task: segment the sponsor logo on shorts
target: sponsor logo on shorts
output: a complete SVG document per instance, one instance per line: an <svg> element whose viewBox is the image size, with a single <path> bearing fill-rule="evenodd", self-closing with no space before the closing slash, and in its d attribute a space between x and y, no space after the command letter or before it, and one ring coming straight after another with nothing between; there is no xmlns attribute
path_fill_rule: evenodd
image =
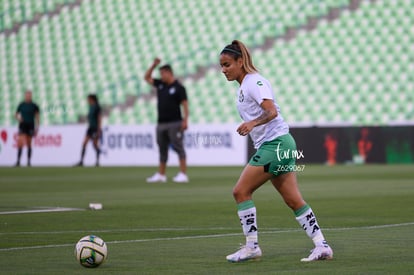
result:
<svg viewBox="0 0 414 275"><path fill-rule="evenodd" d="M281 144L279 142L275 150L277 157L277 158L279 162L286 159L294 159L298 160L304 158L304 155L303 150L282 149L280 148ZM288 172L293 172L304 171L305 167L305 165L289 164L285 164L287 165L277 165L275 172L274 170L275 173Z"/></svg>
<svg viewBox="0 0 414 275"><path fill-rule="evenodd" d="M276 150L275 150L277 155L278 161L280 161L284 159L292 159L290 158L300 159L304 158L304 155L303 150L293 150L289 149L285 150L280 149L280 143L278 143Z"/></svg>

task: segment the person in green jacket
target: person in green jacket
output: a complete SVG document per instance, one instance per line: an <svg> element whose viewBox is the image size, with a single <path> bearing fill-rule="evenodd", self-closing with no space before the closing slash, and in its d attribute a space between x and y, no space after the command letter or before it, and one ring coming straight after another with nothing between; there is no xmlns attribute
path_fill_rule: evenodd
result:
<svg viewBox="0 0 414 275"><path fill-rule="evenodd" d="M83 166L83 161L86 149L87 143L92 140L94 148L96 152L96 166L99 166L99 155L100 157L99 139L102 133L101 127L102 113L98 98L95 94L90 94L87 98L89 106L89 110L87 118L88 118L88 122L89 126L87 130L85 138L83 142L81 153L81 157L80 161L76 166Z"/></svg>

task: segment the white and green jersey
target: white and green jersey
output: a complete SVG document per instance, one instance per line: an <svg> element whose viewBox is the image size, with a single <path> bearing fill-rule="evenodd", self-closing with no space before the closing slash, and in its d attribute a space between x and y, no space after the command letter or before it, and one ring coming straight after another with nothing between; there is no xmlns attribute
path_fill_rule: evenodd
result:
<svg viewBox="0 0 414 275"><path fill-rule="evenodd" d="M252 73L246 75L243 80L237 93L237 109L242 119L246 122L254 120L262 114L263 110L260 106L264 99L270 99L274 102L278 115L268 123L254 127L250 134L256 149L260 147L264 142L273 140L280 136L289 133L289 128L281 115L280 108L275 101L272 88L268 80L267 80L258 73Z"/></svg>

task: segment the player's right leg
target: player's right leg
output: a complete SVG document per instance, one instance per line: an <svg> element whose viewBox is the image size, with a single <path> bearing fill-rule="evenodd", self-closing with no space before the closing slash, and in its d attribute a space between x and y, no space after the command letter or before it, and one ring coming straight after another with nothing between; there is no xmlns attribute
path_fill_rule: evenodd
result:
<svg viewBox="0 0 414 275"><path fill-rule="evenodd" d="M89 142L90 138L89 134L88 136L89 128L82 144L82 146L80 160L75 166L83 166L83 162L86 150L87 143Z"/></svg>
<svg viewBox="0 0 414 275"><path fill-rule="evenodd" d="M27 147L27 166L31 166L32 147L32 138L35 134L35 127L34 123L28 123L27 125L26 123L25 134L25 143Z"/></svg>
<svg viewBox="0 0 414 275"><path fill-rule="evenodd" d="M25 140L25 136L22 132L21 134L19 129L19 132L17 142L17 160L15 166L18 167L20 166L20 162L22 151L22 149L24 145Z"/></svg>
<svg viewBox="0 0 414 275"><path fill-rule="evenodd" d="M168 158L168 149L170 141L168 135L168 130L165 126L164 124L158 124L157 127L156 132L156 136L157 142L159 149L159 163L158 172L157 172L150 177L149 177L145 180L149 183L163 182L164 184L167 180L166 173L166 165Z"/></svg>
<svg viewBox="0 0 414 275"><path fill-rule="evenodd" d="M264 171L264 166L253 166L248 164L244 169L238 181L233 190L233 195L237 203L238 214L246 240L246 244L242 246L239 250L234 253L227 256L226 259L230 262L240 262L259 258L262 254L261 250L258 244L258 230L256 216L256 209L252 197L253 192L271 178L271 175Z"/></svg>

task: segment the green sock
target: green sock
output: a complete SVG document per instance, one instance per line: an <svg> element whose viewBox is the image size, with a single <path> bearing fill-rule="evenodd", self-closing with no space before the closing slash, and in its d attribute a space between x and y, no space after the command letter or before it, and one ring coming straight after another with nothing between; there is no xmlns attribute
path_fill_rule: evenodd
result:
<svg viewBox="0 0 414 275"><path fill-rule="evenodd" d="M309 209L310 209L310 206L307 204L305 204L305 205L298 209L294 211L295 216L298 217L302 215L304 213Z"/></svg>
<svg viewBox="0 0 414 275"><path fill-rule="evenodd" d="M242 202L237 205L238 210L240 211L255 207L254 202L252 200L249 200Z"/></svg>

